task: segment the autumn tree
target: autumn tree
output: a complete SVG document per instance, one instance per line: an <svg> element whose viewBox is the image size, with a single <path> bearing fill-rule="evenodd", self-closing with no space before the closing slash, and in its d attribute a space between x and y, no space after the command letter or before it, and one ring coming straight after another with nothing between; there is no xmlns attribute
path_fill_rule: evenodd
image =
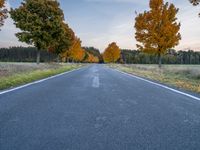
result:
<svg viewBox="0 0 200 150"><path fill-rule="evenodd" d="M103 58L99 50L99 49L92 47L84 47L82 48L86 50L85 51L91 54L92 54L95 58L96 56L98 61L96 62L101 63L103 62Z"/></svg>
<svg viewBox="0 0 200 150"><path fill-rule="evenodd" d="M80 39L76 37L74 40L72 45L69 50L64 52L62 55L62 59L69 59L73 61L74 62L82 62L85 56L85 51L81 46L81 41Z"/></svg>
<svg viewBox="0 0 200 150"><path fill-rule="evenodd" d="M80 62L93 63L97 63L99 62L99 58L93 54L92 53L90 50L88 53L88 51L84 49L81 45L81 40L79 38L75 37L75 38L72 45L69 50L64 51L61 55L62 61L65 62L66 62L66 59L69 63L69 61L76 62Z"/></svg>
<svg viewBox="0 0 200 150"><path fill-rule="evenodd" d="M200 4L200 0L189 0L191 4L192 3L195 7L196 6ZM199 15L200 17L200 12Z"/></svg>
<svg viewBox="0 0 200 150"><path fill-rule="evenodd" d="M99 63L99 58L96 56L95 56L92 54L88 52L86 52L86 57L84 61L84 62L89 63Z"/></svg>
<svg viewBox="0 0 200 150"><path fill-rule="evenodd" d="M152 54L156 54L158 57L159 67L161 67L162 61L161 62L162 55L166 53L167 50L178 45L181 38L181 36L179 32L180 28L180 23L177 22L176 14L178 13L178 10L173 4L165 3L165 5L163 0L150 0L149 7L150 5L150 10L143 13L138 14L138 15L135 19L135 26L136 32L135 36L136 40L141 44L137 44L137 46L141 51Z"/></svg>
<svg viewBox="0 0 200 150"><path fill-rule="evenodd" d="M56 54L57 54L58 58L57 58L59 62L59 58L62 57L63 53L68 52L70 48L71 46L72 48L73 43L75 40L75 35L72 29L70 28L69 28L68 24L67 24L63 22L62 25L63 31L59 38L57 39L53 42L52 41L51 45L48 50L50 50L48 51Z"/></svg>
<svg viewBox="0 0 200 150"><path fill-rule="evenodd" d="M105 50L103 54L103 58L105 63L114 63L118 61L120 57L120 49L114 41L113 43L109 44L109 45Z"/></svg>
<svg viewBox="0 0 200 150"><path fill-rule="evenodd" d="M4 20L8 17L7 14L8 11L5 7L5 0L0 0L0 26L1 28L4 24Z"/></svg>
<svg viewBox="0 0 200 150"><path fill-rule="evenodd" d="M15 22L16 27L21 29L23 31L21 32L16 34L20 41L25 42L28 44L34 45L38 49L37 56L37 62L39 65L40 59L40 51L43 50L47 50L55 41L59 41L59 38L63 36L63 25L62 23L64 19L64 15L62 10L60 9L59 5L60 5L58 1L50 0L24 0L19 7L20 8L12 9L10 10L11 17Z"/></svg>

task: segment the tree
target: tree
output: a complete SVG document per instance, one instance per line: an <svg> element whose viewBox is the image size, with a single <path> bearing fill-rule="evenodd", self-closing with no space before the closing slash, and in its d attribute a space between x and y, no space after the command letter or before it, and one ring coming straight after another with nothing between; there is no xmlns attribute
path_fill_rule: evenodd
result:
<svg viewBox="0 0 200 150"><path fill-rule="evenodd" d="M86 57L84 61L84 62L89 63L99 63L99 58L96 56L95 56L92 54L86 51Z"/></svg>
<svg viewBox="0 0 200 150"><path fill-rule="evenodd" d="M8 10L6 9L4 3L5 5L5 0L0 0L0 27L4 25L4 20L8 17L7 14Z"/></svg>
<svg viewBox="0 0 200 150"><path fill-rule="evenodd" d="M46 50L56 41L58 41L60 36L62 36L63 32L63 24L64 16L63 11L59 8L59 4L58 1L50 0L24 0L19 8L13 9L10 10L11 17L15 22L16 27L21 29L23 31L21 32L16 34L20 41L25 42L28 44L34 45L38 49L37 56L37 64L39 64L40 60L40 50Z"/></svg>
<svg viewBox="0 0 200 150"><path fill-rule="evenodd" d="M172 4L166 3L164 4L163 0L150 0L149 7L150 5L150 10L143 13L138 14L138 15L135 20L135 27L136 31L135 36L136 40L142 44L137 44L137 46L141 51L152 54L156 54L158 57L159 67L161 67L162 61L161 59L163 54L167 53L167 49L169 49L178 45L181 38L181 36L179 32L181 24L177 22L176 14L178 13L178 9Z"/></svg>
<svg viewBox="0 0 200 150"><path fill-rule="evenodd" d="M103 59L101 54L99 50L99 49L92 47L83 47L84 50L89 53L93 55L93 56L98 58L98 63L103 63ZM97 59L96 58L96 60L97 60Z"/></svg>
<svg viewBox="0 0 200 150"><path fill-rule="evenodd" d="M69 50L66 51L62 53L62 58L63 60L68 59L72 60L74 63L74 61L77 62L82 62L86 54L84 49L82 49L81 45L81 41L80 39L76 37L74 40L72 45Z"/></svg>
<svg viewBox="0 0 200 150"><path fill-rule="evenodd" d="M200 4L200 0L189 0L191 4L192 3L195 7L196 6ZM199 12L199 16L200 18L200 14Z"/></svg>
<svg viewBox="0 0 200 150"><path fill-rule="evenodd" d="M66 23L63 22L62 26L63 25L62 29L63 27L63 32L58 39L54 41L49 48L49 51L56 54L58 56L57 60L58 58L58 62L59 60L60 55L62 58L62 54L67 51L69 51L70 47L72 46L75 39L75 35L72 29L70 28L69 27Z"/></svg>
<svg viewBox="0 0 200 150"><path fill-rule="evenodd" d="M120 57L120 49L114 41L113 43L109 44L109 45L106 49L103 54L103 58L105 63L114 63L118 61Z"/></svg>

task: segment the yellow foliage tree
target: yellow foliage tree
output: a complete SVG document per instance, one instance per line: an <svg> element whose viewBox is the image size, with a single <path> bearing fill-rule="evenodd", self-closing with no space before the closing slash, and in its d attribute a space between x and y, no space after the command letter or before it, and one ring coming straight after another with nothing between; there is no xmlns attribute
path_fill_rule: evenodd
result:
<svg viewBox="0 0 200 150"><path fill-rule="evenodd" d="M60 55L61 58L63 62L69 61L70 57L70 49L72 49L72 47L73 47L76 40L76 37L74 31L70 28L68 33L68 37L71 42L71 46L68 48L64 50L63 51Z"/></svg>
<svg viewBox="0 0 200 150"><path fill-rule="evenodd" d="M121 54L120 49L114 41L113 43L109 44L109 45L105 50L103 54L103 58L105 63L113 63L117 62L120 58L120 52Z"/></svg>
<svg viewBox="0 0 200 150"><path fill-rule="evenodd" d="M135 36L136 40L141 44L137 44L137 47L142 51L147 53L156 54L158 57L159 66L160 68L162 63L161 59L162 55L166 53L167 49L169 49L178 45L181 38L181 36L179 32L180 28L180 23L177 23L176 13L177 15L178 11L178 10L173 4L165 3L165 5L163 0L150 0L149 7L150 5L150 10L143 13L138 14L138 15L135 20L135 24L136 34Z"/></svg>
<svg viewBox="0 0 200 150"><path fill-rule="evenodd" d="M62 60L70 59L74 62L82 62L85 56L85 51L83 48L82 50L81 43L80 39L76 37L74 40L72 45L69 50L66 50L65 52L61 54Z"/></svg>
<svg viewBox="0 0 200 150"><path fill-rule="evenodd" d="M99 58L87 52L86 53L87 57L86 58L84 61L84 62L91 63L98 63L99 62Z"/></svg>

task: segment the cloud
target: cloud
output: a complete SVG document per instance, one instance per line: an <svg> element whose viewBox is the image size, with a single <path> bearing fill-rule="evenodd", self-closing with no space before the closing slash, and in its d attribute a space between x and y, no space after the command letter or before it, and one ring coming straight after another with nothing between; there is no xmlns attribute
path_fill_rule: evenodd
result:
<svg viewBox="0 0 200 150"><path fill-rule="evenodd" d="M86 2L91 2L96 3L94 2L98 3L96 2L101 3L131 3L139 5L145 5L149 3L148 0L139 0L141 1L135 0L83 0Z"/></svg>
<svg viewBox="0 0 200 150"><path fill-rule="evenodd" d="M135 49L135 44L136 44L134 36L134 30L133 17L131 14L127 15L123 13L120 13L115 16L109 22L104 29L104 32L100 31L97 33L99 34L90 32L82 34L78 34L83 40L83 44L91 46L94 45L97 47L103 52L104 50L108 45L110 43L114 41L115 43L116 41L119 46L119 47L124 48Z"/></svg>
<svg viewBox="0 0 200 150"><path fill-rule="evenodd" d="M90 43L90 45L94 44L101 49L105 49L105 48L110 42L114 41L118 43L118 44L121 48L125 48L136 49L136 43L137 43L134 37L135 30L134 27L134 9L138 9L136 5L135 7L133 7L133 11L132 13L125 10L118 12L110 21L110 25L109 25L107 30L105 30L104 34L100 33L99 37L92 36L90 37L94 39L93 40L89 40L90 42L87 41L86 43ZM181 28L180 32L182 36L182 39L177 47L174 47L178 50L186 50L191 49L200 51L200 28L197 27L200 25L200 18L198 17L199 9L198 7L193 7L188 1L176 0L169 0L170 3L174 3L175 4L178 9L179 7L178 19L181 23ZM130 0L88 0L86 1L99 2L109 2L124 3L128 2L133 3L137 2L133 0L129 1ZM148 7L143 7L143 9L141 12L145 11L143 10L148 10ZM144 3L148 4L148 1L142 1L143 5Z"/></svg>
<svg viewBox="0 0 200 150"><path fill-rule="evenodd" d="M73 8L69 10L64 4L62 6L69 21L70 26L74 29L76 33L81 39L84 46L93 46L98 48L102 51L106 48L108 44L114 41L122 48L136 49L136 41L134 37L135 32L134 27L134 18L135 16L134 11L143 12L144 10L148 10L148 6L149 0L85 0L81 0L85 4L80 6L74 5L68 5ZM181 28L182 40L180 41L180 45L175 48L178 50L182 49L186 50L189 49L200 50L200 29L199 27L200 23L200 19L198 16L199 11L199 7L193 7L188 1L176 0L167 0L171 3L174 3L179 9L178 18L181 23ZM21 31L15 27L11 18L8 18L5 23L4 27L0 28L2 29L0 37L0 46L3 47L16 46L23 45L27 46L26 44L19 42L17 38L15 37L15 33ZM70 4L77 3L72 1L68 3ZM95 3L89 6L88 3ZM109 4L107 3L115 3L115 5ZM96 3L101 3L101 5L95 4ZM8 7L10 8L9 2ZM81 7L80 9L76 7Z"/></svg>
<svg viewBox="0 0 200 150"><path fill-rule="evenodd" d="M84 1L91 2L110 2L108 3L112 2L113 4L113 2L122 3L136 3L139 1L135 0L86 0Z"/></svg>
<svg viewBox="0 0 200 150"><path fill-rule="evenodd" d="M187 1L182 2L182 1L178 3L175 5L179 8L179 12L177 16L179 21L181 22L181 28L180 32L182 36L182 40L180 42L179 46L176 47L176 49L182 50L186 50L191 49L200 51L200 27L199 29L200 22L200 18L198 17L199 9L198 7L194 7Z"/></svg>

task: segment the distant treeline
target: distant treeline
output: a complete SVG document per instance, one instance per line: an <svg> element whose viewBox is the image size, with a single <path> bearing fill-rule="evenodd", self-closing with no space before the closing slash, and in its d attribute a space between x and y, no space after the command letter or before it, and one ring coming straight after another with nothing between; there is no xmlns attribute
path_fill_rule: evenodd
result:
<svg viewBox="0 0 200 150"><path fill-rule="evenodd" d="M170 49L162 58L163 65L164 64L200 64L200 52L195 51L191 50L185 51L176 51L172 49ZM129 50L123 49L125 50L121 50L121 56L123 63L132 64L157 64L158 62L158 60L156 56L154 55L147 54L140 51L134 50Z"/></svg>
<svg viewBox="0 0 200 150"><path fill-rule="evenodd" d="M35 62L37 54L37 49L34 47L12 47L8 48L0 48L0 61L7 62ZM54 54L46 51L41 51L41 62L51 62L56 60L57 58L58 57Z"/></svg>
<svg viewBox="0 0 200 150"><path fill-rule="evenodd" d="M5 62L35 62L36 57L37 53L37 49L34 47L11 47L9 48L0 48L0 61ZM200 64L200 52L190 50L188 51L176 51L172 49L168 50L167 54L163 56L162 60L163 64ZM157 64L158 62L158 58L153 55L147 54L137 50L132 50L122 49L121 52L121 59L117 62L121 63L132 64ZM48 62L57 61L57 55L51 53L44 50L45 51L41 51L41 61L44 62ZM97 48L91 47L83 47L84 50L93 55L99 58L99 62L103 64L103 58L100 52Z"/></svg>
<svg viewBox="0 0 200 150"><path fill-rule="evenodd" d="M37 55L37 48L33 47L12 47L8 48L0 48L0 61L3 62L35 62ZM41 53L41 62L52 62L57 61L58 56L56 54L46 51L47 50L42 50ZM85 51L86 51L91 54L99 58L99 60L102 64L103 60L99 50L93 47L83 47ZM71 62L75 62L70 60L69 60Z"/></svg>

